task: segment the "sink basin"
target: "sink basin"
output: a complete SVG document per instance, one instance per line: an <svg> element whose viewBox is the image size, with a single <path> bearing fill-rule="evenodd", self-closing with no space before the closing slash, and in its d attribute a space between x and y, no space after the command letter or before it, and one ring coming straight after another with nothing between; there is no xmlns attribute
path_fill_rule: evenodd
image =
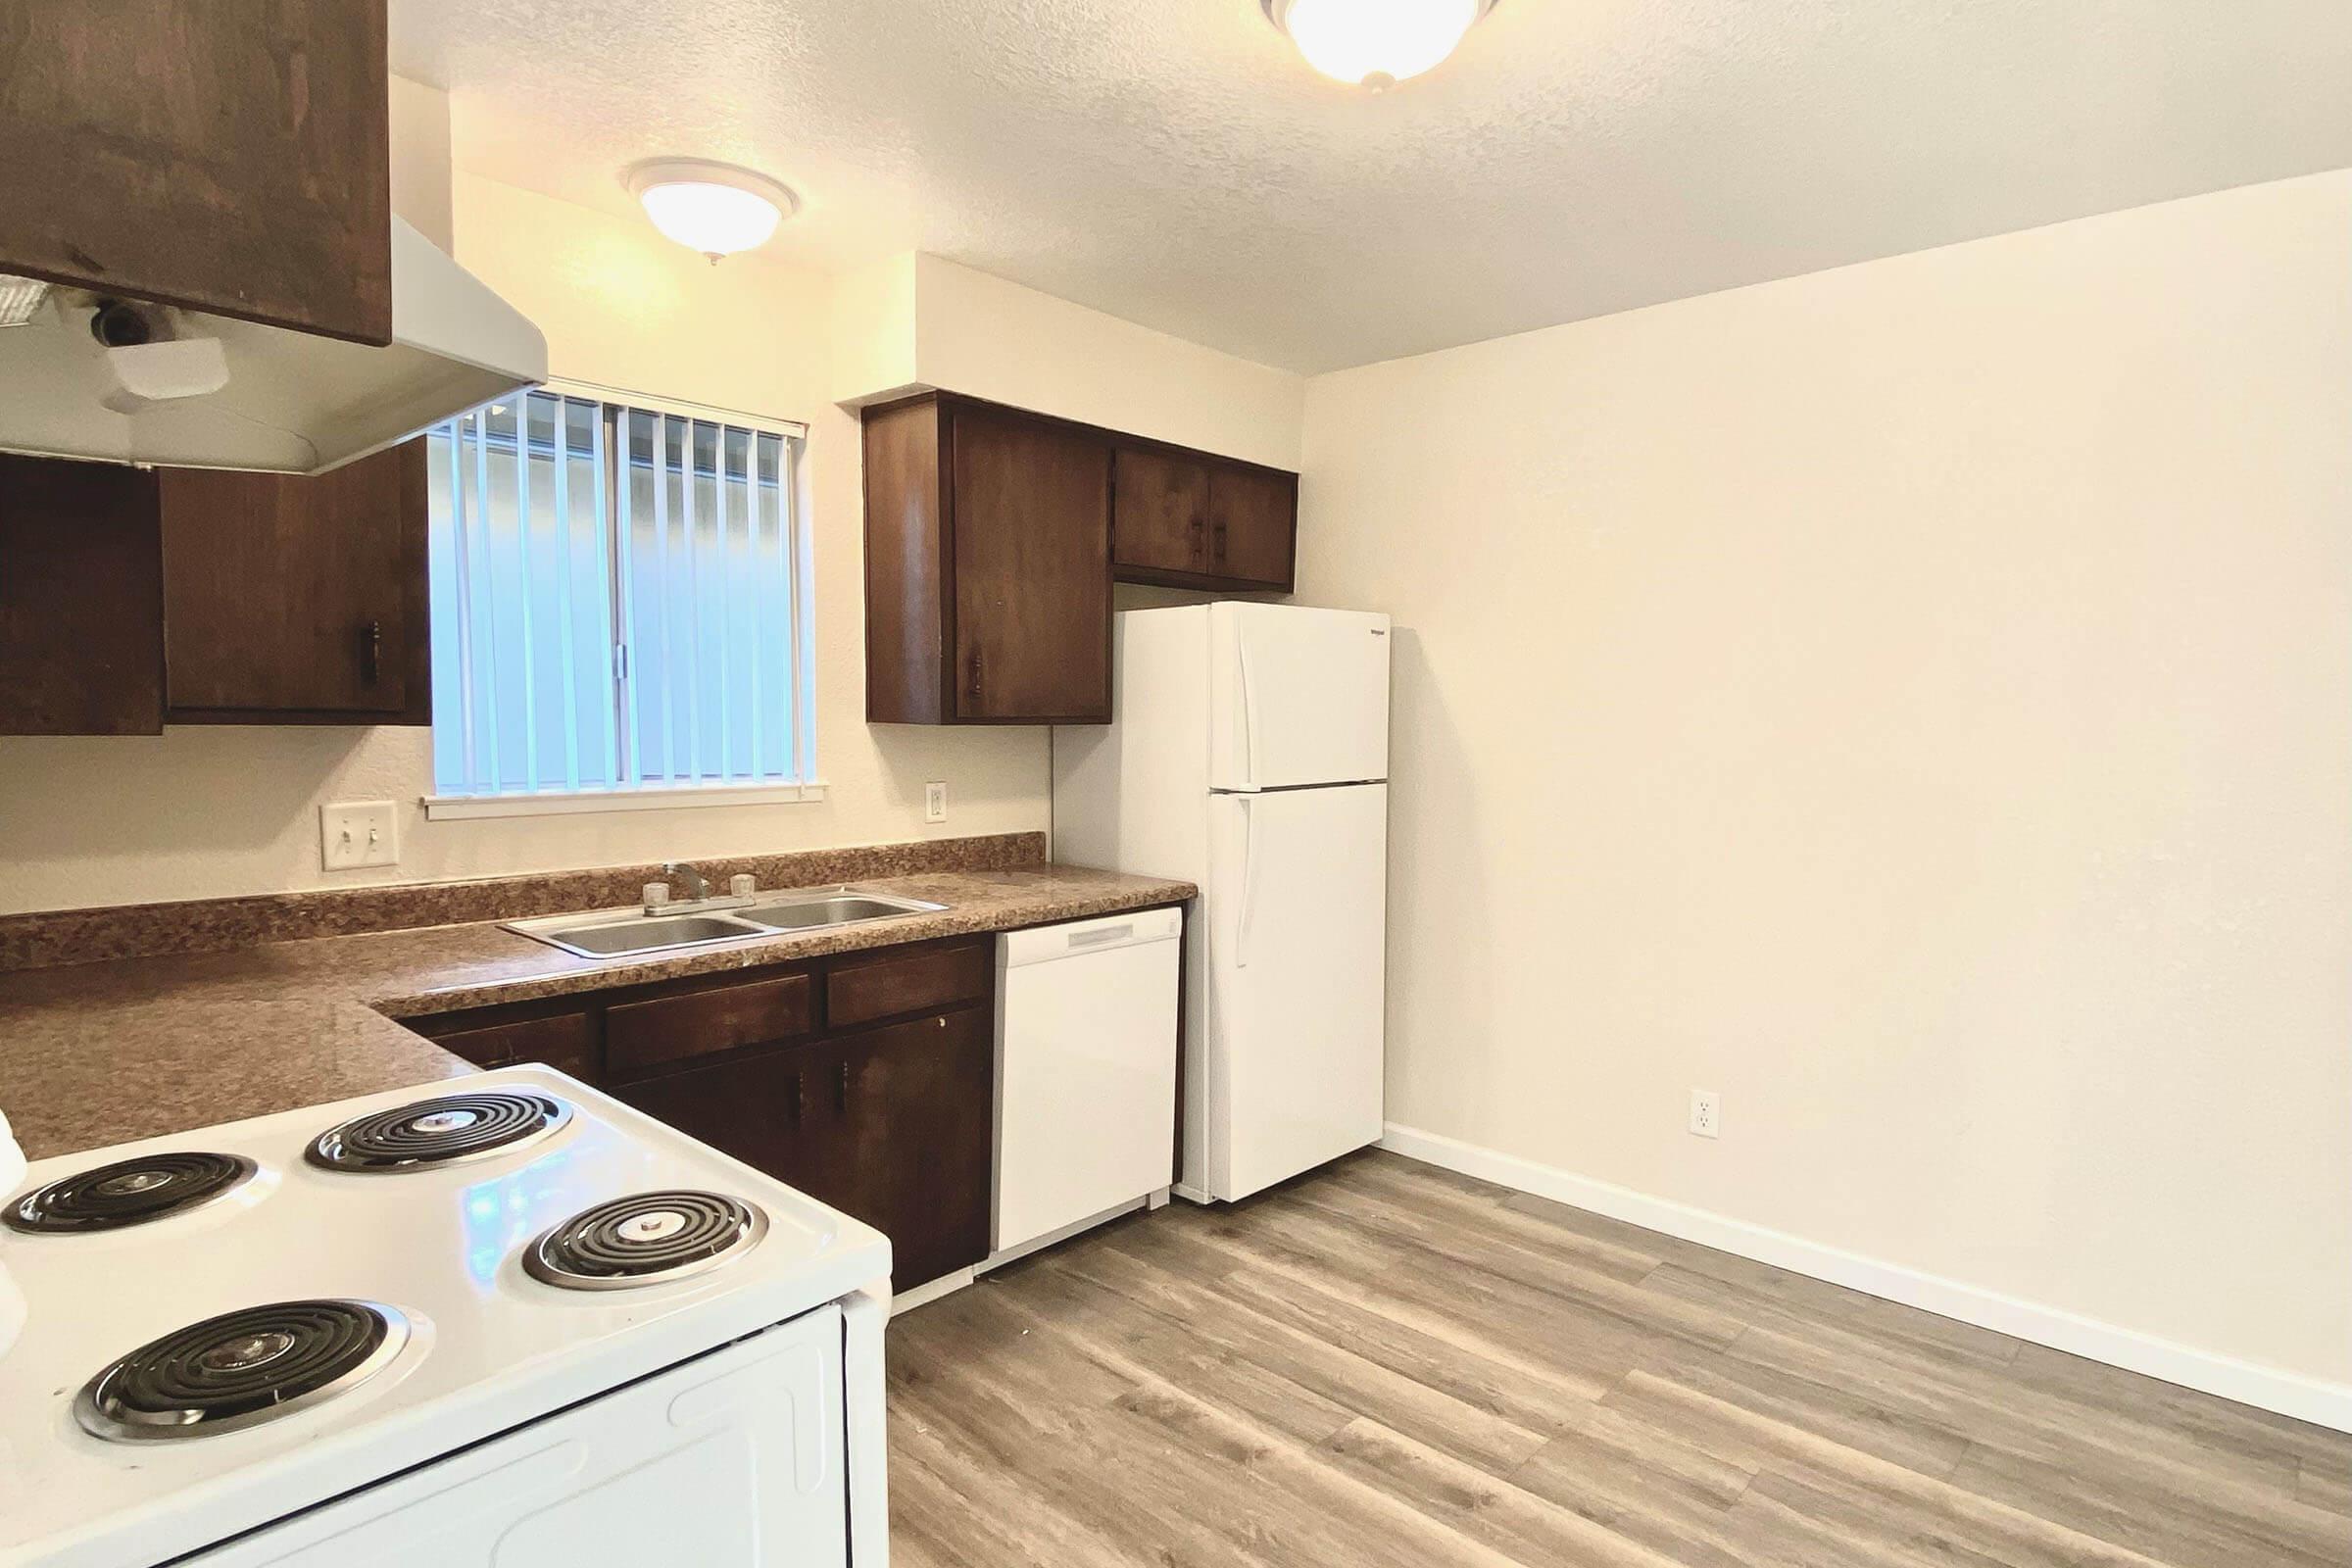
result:
<svg viewBox="0 0 2352 1568"><path fill-rule="evenodd" d="M648 918L641 914L595 924L595 916L579 923L521 933L583 956L609 956L647 953L767 934L766 929L721 915L691 915Z"/></svg>
<svg viewBox="0 0 2352 1568"><path fill-rule="evenodd" d="M918 901L861 894L844 893L771 903L732 911L735 917L779 931L807 930L942 909L946 906Z"/></svg>
<svg viewBox="0 0 2352 1568"><path fill-rule="evenodd" d="M651 954L790 932L800 932L943 909L948 906L914 900L847 892L773 898L758 905L751 899L712 901L722 906L689 913L648 916L640 908L561 915L505 923L508 929L582 957L611 957Z"/></svg>

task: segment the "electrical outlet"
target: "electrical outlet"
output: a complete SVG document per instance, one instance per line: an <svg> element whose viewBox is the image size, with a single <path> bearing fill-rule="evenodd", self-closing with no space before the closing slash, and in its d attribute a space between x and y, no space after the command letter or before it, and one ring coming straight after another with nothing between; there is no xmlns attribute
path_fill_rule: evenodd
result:
<svg viewBox="0 0 2352 1568"><path fill-rule="evenodd" d="M925 821L932 823L946 822L948 816L948 785L943 781L933 781L925 785Z"/></svg>
<svg viewBox="0 0 2352 1568"><path fill-rule="evenodd" d="M339 803L320 806L321 854L323 869L336 870L394 864L398 858L396 819L392 801Z"/></svg>
<svg viewBox="0 0 2352 1568"><path fill-rule="evenodd" d="M1694 1089L1690 1092L1689 1122L1689 1130L1692 1135L1712 1139L1719 1137L1721 1113L1720 1097L1717 1091Z"/></svg>

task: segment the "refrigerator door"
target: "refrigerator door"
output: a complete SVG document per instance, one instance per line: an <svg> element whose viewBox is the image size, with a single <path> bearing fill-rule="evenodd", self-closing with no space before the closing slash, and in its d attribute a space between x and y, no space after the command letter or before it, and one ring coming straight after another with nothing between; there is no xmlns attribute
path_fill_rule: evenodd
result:
<svg viewBox="0 0 2352 1568"><path fill-rule="evenodd" d="M1241 602L1220 602L1210 606L1210 789L1224 791L1250 791L1377 780L1388 775L1389 617L1375 613Z"/></svg>
<svg viewBox="0 0 2352 1568"><path fill-rule="evenodd" d="M1205 1170L1193 1180L1213 1198L1233 1200L1378 1140L1383 1133L1386 786L1374 784L1250 795L1213 795L1209 801L1209 870L1202 893L1207 941Z"/></svg>

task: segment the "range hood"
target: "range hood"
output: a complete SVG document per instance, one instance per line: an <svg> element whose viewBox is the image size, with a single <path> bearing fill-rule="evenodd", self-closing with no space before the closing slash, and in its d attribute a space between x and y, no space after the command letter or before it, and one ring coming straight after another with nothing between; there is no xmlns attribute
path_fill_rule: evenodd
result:
<svg viewBox="0 0 2352 1568"><path fill-rule="evenodd" d="M546 339L531 322L397 216L391 221L392 343L371 346L193 311L145 306L168 343L110 351L90 330L98 296L63 286L48 291L24 325L0 327L0 451L121 463L306 473L321 472L391 445L445 419L547 379Z"/></svg>

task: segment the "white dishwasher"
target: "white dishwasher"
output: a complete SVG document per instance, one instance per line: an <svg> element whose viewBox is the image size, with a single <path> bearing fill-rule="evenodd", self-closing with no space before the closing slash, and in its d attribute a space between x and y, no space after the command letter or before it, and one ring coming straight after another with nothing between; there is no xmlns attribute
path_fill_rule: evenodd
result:
<svg viewBox="0 0 2352 1568"><path fill-rule="evenodd" d="M1180 910L1163 908L1005 933L999 941L999 1030L993 1250L999 1253L1073 1231L1168 1188L1172 1174L1177 1079Z"/></svg>

